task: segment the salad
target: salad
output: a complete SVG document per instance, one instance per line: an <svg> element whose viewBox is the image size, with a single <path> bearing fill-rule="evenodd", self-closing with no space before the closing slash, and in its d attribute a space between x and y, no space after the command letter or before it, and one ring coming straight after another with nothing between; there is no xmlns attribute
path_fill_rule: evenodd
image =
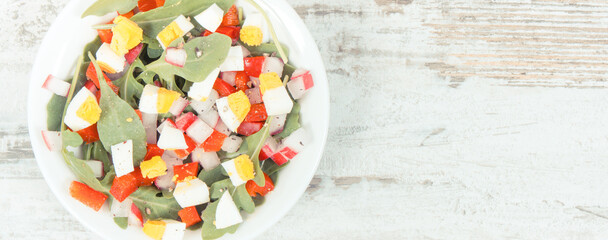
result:
<svg viewBox="0 0 608 240"><path fill-rule="evenodd" d="M244 0L256 10L247 12L233 0L98 0L83 13L82 18L92 15L110 17L112 21L93 26L99 35L84 48L72 79L64 80L49 74L42 87L53 93L47 107L48 114L47 127L41 134L49 151L59 152L78 180L70 183L69 192L74 199L98 212L106 202L115 223L122 228L141 228L144 233L154 239L182 239L186 229L201 231L202 239L214 239L236 231L243 218L242 213L252 213L277 184L278 172L304 149L308 139L306 132L299 124L300 108L298 102L314 84L311 72L288 64L288 48L279 42L267 15L253 0Z"/></svg>

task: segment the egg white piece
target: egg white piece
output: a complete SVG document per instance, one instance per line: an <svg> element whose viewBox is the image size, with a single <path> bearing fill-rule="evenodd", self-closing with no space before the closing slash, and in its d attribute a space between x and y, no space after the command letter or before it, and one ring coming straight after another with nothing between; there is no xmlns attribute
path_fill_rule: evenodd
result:
<svg viewBox="0 0 608 240"><path fill-rule="evenodd" d="M197 178L188 181L184 181L177 183L176 187L173 193L174 196L179 205L183 208L194 206L206 203L210 201L209 189L205 182Z"/></svg>
<svg viewBox="0 0 608 240"><path fill-rule="evenodd" d="M242 46L234 46L229 49L228 54L224 62L220 65L220 69L222 72L237 71L244 71L243 51L241 47Z"/></svg>
<svg viewBox="0 0 608 240"><path fill-rule="evenodd" d="M77 116L77 112L80 107L85 101L87 98L92 97L96 99L95 95L88 90L88 89L83 87L72 99L72 100L68 106L64 120L64 123L73 131L79 131L88 127L92 125L92 124Z"/></svg>
<svg viewBox="0 0 608 240"><path fill-rule="evenodd" d="M102 161L94 160L89 160L84 162L90 167L93 172L95 177L98 178L104 177L102 176L104 175L103 168L104 170Z"/></svg>
<svg viewBox="0 0 608 240"><path fill-rule="evenodd" d="M257 12L252 12L248 14L246 12L245 17L245 19L243 23L243 28L247 26L253 26L257 27L261 29L263 34L262 42L264 43L270 41L270 34L268 26L265 19L262 14L256 11Z"/></svg>
<svg viewBox="0 0 608 240"><path fill-rule="evenodd" d="M215 32L219 26L220 26L223 19L224 13L224 11L215 3L201 13L194 17L197 22L203 27L207 30L211 32Z"/></svg>
<svg viewBox="0 0 608 240"><path fill-rule="evenodd" d="M293 106L293 102L284 86L275 88L271 89L265 91L262 97L268 116L274 116L279 115L286 114L290 113Z"/></svg>
<svg viewBox="0 0 608 240"><path fill-rule="evenodd" d="M179 15L174 21L179 27L183 32L182 36L194 29L194 25L185 17L183 15Z"/></svg>
<svg viewBox="0 0 608 240"><path fill-rule="evenodd" d="M120 177L134 171L133 160L133 149L132 140L128 140L121 143L116 144L111 147L112 157L112 161L115 169L116 177Z"/></svg>
<svg viewBox="0 0 608 240"><path fill-rule="evenodd" d="M157 145L159 148L167 150L180 149L187 149L188 147L186 142L182 131L178 129L174 128L170 126L164 126L160 135Z"/></svg>
<svg viewBox="0 0 608 240"><path fill-rule="evenodd" d="M232 183L235 187L237 187L247 182L247 181L242 180L240 176L237 171L236 166L234 159L221 163L222 167L224 168L226 172L229 176Z"/></svg>
<svg viewBox="0 0 608 240"><path fill-rule="evenodd" d="M114 198L112 198L111 212L114 218L115 217L128 217L131 212L131 210L133 202L131 198L127 198L121 202L118 201Z"/></svg>
<svg viewBox="0 0 608 240"><path fill-rule="evenodd" d="M153 114L157 114L158 112L157 107L157 103L159 87L156 86L151 84L147 84L144 88L139 102L139 109L141 112Z"/></svg>
<svg viewBox="0 0 608 240"><path fill-rule="evenodd" d="M226 126L233 132L237 132L237 130L241 123L237 118L235 114L232 111L228 103L228 97L219 98L216 102L218 112L221 119Z"/></svg>
<svg viewBox="0 0 608 240"><path fill-rule="evenodd" d="M242 216L241 215L231 196L228 192L225 192L220 199L217 206L216 212L216 216L215 225L217 229L221 229L243 222Z"/></svg>
<svg viewBox="0 0 608 240"><path fill-rule="evenodd" d="M186 227L185 223L174 220L162 220L166 223L165 228L165 230L162 237L162 240L182 240L184 236Z"/></svg>
<svg viewBox="0 0 608 240"><path fill-rule="evenodd" d="M214 84L219 75L220 71L220 68L215 68L203 81L199 82L193 83L188 92L188 95L191 99L199 101L205 101L209 98L212 93Z"/></svg>
<svg viewBox="0 0 608 240"><path fill-rule="evenodd" d="M104 43L100 46L100 47L96 53L96 60L99 62L103 63L114 70L116 72L121 72L125 69L124 68L126 62L126 58L124 56L120 56L118 55L111 49L110 44Z"/></svg>

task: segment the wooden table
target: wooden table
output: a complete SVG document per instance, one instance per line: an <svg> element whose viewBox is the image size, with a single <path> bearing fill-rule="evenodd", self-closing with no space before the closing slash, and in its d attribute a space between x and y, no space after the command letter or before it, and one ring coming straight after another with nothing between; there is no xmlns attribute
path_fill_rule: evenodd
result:
<svg viewBox="0 0 608 240"><path fill-rule="evenodd" d="M586 239L608 239L608 115L608 1L598 0L355 0L348 1L288 0L308 26L319 47L326 65L332 93L330 134L323 160L307 192L285 218L259 239L467 239L471 238ZM43 35L68 0L24 1L4 1L0 11L0 94L2 101L0 124L0 184L3 195L0 199L0 239L85 239L95 237L62 208L43 180L32 154L26 127L26 89L32 62Z"/></svg>

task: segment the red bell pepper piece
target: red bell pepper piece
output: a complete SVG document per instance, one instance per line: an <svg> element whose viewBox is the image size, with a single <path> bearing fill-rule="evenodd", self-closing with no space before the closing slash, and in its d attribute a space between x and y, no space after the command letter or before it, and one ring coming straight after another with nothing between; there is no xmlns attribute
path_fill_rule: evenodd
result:
<svg viewBox="0 0 608 240"><path fill-rule="evenodd" d="M119 15L122 16L130 19L130 18L134 16L135 14L133 10L129 11L129 12L122 14Z"/></svg>
<svg viewBox="0 0 608 240"><path fill-rule="evenodd" d="M144 158L144 160L150 160L152 157L157 156L162 156L164 152L164 150L159 148L156 144L147 144L147 152Z"/></svg>
<svg viewBox="0 0 608 240"><path fill-rule="evenodd" d="M220 151L225 139L228 136L216 130L214 130L212 134L203 142L202 147L203 148L205 152L215 152Z"/></svg>
<svg viewBox="0 0 608 240"><path fill-rule="evenodd" d="M84 87L88 89L89 91L95 95L97 93L98 89L93 82L94 81L87 80L85 83Z"/></svg>
<svg viewBox="0 0 608 240"><path fill-rule="evenodd" d="M190 126L190 125L198 119L198 117L191 112L189 112L185 114L181 114L180 116L176 118L175 123L175 124L179 130L186 131Z"/></svg>
<svg viewBox="0 0 608 240"><path fill-rule="evenodd" d="M97 128L97 123L94 124L84 129L82 129L76 132L80 135L84 142L88 143L87 144L95 142L100 140Z"/></svg>
<svg viewBox="0 0 608 240"><path fill-rule="evenodd" d="M113 37L113 32L110 30L112 29L98 29L97 31L101 41L104 43L110 44Z"/></svg>
<svg viewBox="0 0 608 240"><path fill-rule="evenodd" d="M229 26L224 26L222 27L217 28L215 32L218 33L223 34L229 37L234 40L236 40L239 36L241 27ZM207 30L205 30L202 35L203 36L208 36L214 33Z"/></svg>
<svg viewBox="0 0 608 240"><path fill-rule="evenodd" d="M160 7L164 5L164 0L161 1L163 2L156 0L139 0L137 5L140 11L143 12L149 11L156 8ZM163 4L158 4L161 3Z"/></svg>
<svg viewBox="0 0 608 240"><path fill-rule="evenodd" d="M246 74L252 77L258 78L261 73L265 60L265 56L259 56L255 57L250 57L244 58L244 70Z"/></svg>
<svg viewBox="0 0 608 240"><path fill-rule="evenodd" d="M202 221L197 210L195 206L191 206L183 209L178 212L178 215L183 223L186 223L186 227L188 227Z"/></svg>
<svg viewBox="0 0 608 240"><path fill-rule="evenodd" d="M139 109L135 109L135 111L138 116L143 123L142 113Z"/></svg>
<svg viewBox="0 0 608 240"><path fill-rule="evenodd" d="M155 178L151 178L143 177L140 167L135 167L133 173L133 174L136 178L139 185L140 186L151 186L156 179L156 176Z"/></svg>
<svg viewBox="0 0 608 240"><path fill-rule="evenodd" d="M100 192L93 189L85 184L76 181L72 181L69 188L70 195L77 200L96 211L97 211L101 208L108 197L104 194Z"/></svg>
<svg viewBox="0 0 608 240"><path fill-rule="evenodd" d="M265 122L243 122L237 129L237 133L245 136L249 136L254 134L256 133L263 127L264 123Z"/></svg>
<svg viewBox="0 0 608 240"><path fill-rule="evenodd" d="M262 103L257 103L259 104L255 104L251 105L250 111L248 113L245 119L244 118L244 122L265 122L268 116L265 107L266 106Z"/></svg>
<svg viewBox="0 0 608 240"><path fill-rule="evenodd" d="M184 134L184 136L186 143L188 147L187 149L178 149L174 150L174 153L180 158L186 158L197 146L196 142L191 138L188 135Z"/></svg>
<svg viewBox="0 0 608 240"><path fill-rule="evenodd" d="M224 16L222 22L220 26L237 26L240 24L239 20L238 11L236 5L232 5L231 7Z"/></svg>
<svg viewBox="0 0 608 240"><path fill-rule="evenodd" d="M184 164L180 165L173 166L174 174L175 179L174 177L175 182L179 182L184 180L186 178L192 176L196 177L198 174L199 167L199 163L197 162L193 162L191 163Z"/></svg>
<svg viewBox="0 0 608 240"><path fill-rule="evenodd" d="M236 92L236 89L232 86L223 80L219 78L217 78L214 84L213 89L214 89L218 92L221 97L224 97Z"/></svg>
<svg viewBox="0 0 608 240"><path fill-rule="evenodd" d="M256 198L256 194L259 194L260 196L264 196L268 193L274 189L274 184L270 178L265 172L264 174L265 180L265 184L262 188L253 181L254 180L249 180L246 184L246 189L249 195Z"/></svg>
<svg viewBox="0 0 608 240"><path fill-rule="evenodd" d="M140 185L135 173L131 172L131 173L118 177L114 178L110 191L113 197L120 202L124 201L129 195L137 190Z"/></svg>
<svg viewBox="0 0 608 240"><path fill-rule="evenodd" d="M97 76L97 73L92 63L90 63L87 69L86 73L86 77L93 82L98 89L100 89L99 80ZM102 73L106 81L106 82L115 93L118 94L119 92L119 87L115 86L112 82L106 75L105 73Z"/></svg>
<svg viewBox="0 0 608 240"><path fill-rule="evenodd" d="M235 82L237 89L245 92L245 91L249 89L249 87L247 84L250 80L249 76L243 71L240 71L236 73L235 78Z"/></svg>

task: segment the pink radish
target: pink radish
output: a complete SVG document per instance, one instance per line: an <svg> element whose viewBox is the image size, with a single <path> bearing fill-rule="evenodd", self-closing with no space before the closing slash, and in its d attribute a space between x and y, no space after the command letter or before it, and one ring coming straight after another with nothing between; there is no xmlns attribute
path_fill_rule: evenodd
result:
<svg viewBox="0 0 608 240"><path fill-rule="evenodd" d="M273 72L277 73L280 76L282 76L284 65L283 61L280 58L276 57L266 57L264 63L262 70L262 73L266 73Z"/></svg>
<svg viewBox="0 0 608 240"><path fill-rule="evenodd" d="M216 130L221 133L225 135L230 135L231 132L225 123L220 119L219 118L218 122L214 128Z"/></svg>
<svg viewBox="0 0 608 240"><path fill-rule="evenodd" d="M291 135L284 139L276 152L271 157L277 165L281 165L294 158L297 154L303 150L308 141L308 137L304 129L300 128L292 133Z"/></svg>
<svg viewBox="0 0 608 240"><path fill-rule="evenodd" d="M66 97L68 94L71 86L72 85L68 83L57 78L52 75L49 74L46 79L42 86L42 88L46 89L50 91L55 94Z"/></svg>
<svg viewBox="0 0 608 240"><path fill-rule="evenodd" d="M250 102L250 104L255 104L262 103L262 98L259 86L254 88L251 88L246 90L245 93L247 96Z"/></svg>
<svg viewBox="0 0 608 240"><path fill-rule="evenodd" d="M164 121L158 126L157 131L158 133L162 133L162 131L165 126L169 126L175 128L177 128L176 124L169 118Z"/></svg>
<svg viewBox="0 0 608 240"><path fill-rule="evenodd" d="M277 148L278 144L274 138L270 137L268 138L267 138L260 152L259 157L260 160L264 160L270 158L275 152Z"/></svg>
<svg viewBox="0 0 608 240"><path fill-rule="evenodd" d="M166 51L165 61L170 64L178 67L182 67L185 65L187 57L187 53L185 49L177 48L173 48L171 47L166 49L167 53Z"/></svg>
<svg viewBox="0 0 608 240"><path fill-rule="evenodd" d="M307 91L315 85L313 81L312 76L309 71L302 69L297 69L292 75L291 80L287 83L287 87L291 95L295 99L299 99L304 96Z"/></svg>
<svg viewBox="0 0 608 240"><path fill-rule="evenodd" d="M151 114L143 112L142 113L142 122L144 126L146 134L147 143L150 144L156 144L157 142L157 131L156 133L157 125L157 114Z"/></svg>
<svg viewBox="0 0 608 240"><path fill-rule="evenodd" d="M96 95L98 90L94 83L90 80L89 80L85 83L84 87L88 89L93 95Z"/></svg>
<svg viewBox="0 0 608 240"><path fill-rule="evenodd" d="M135 47L128 52L125 56L126 60L129 63L127 64L131 64L137 59L141 52L143 48L143 43L141 43Z"/></svg>
<svg viewBox="0 0 608 240"><path fill-rule="evenodd" d="M189 102L187 99L179 97L176 101L175 100L169 110L170 113L175 116L179 116L187 106L188 106Z"/></svg>
<svg viewBox="0 0 608 240"><path fill-rule="evenodd" d="M221 148L223 150L229 153L233 153L237 151L240 147L243 142L243 140L242 138L235 135L232 135L224 139L224 142Z"/></svg>
<svg viewBox="0 0 608 240"><path fill-rule="evenodd" d="M190 126L186 131L186 134L191 138L198 144L202 144L213 132L213 128L209 127L206 123L199 119L196 119Z"/></svg>
<svg viewBox="0 0 608 240"><path fill-rule="evenodd" d="M188 127L197 119L197 116L190 112L188 112L188 113L180 115L180 116L176 118L175 123L178 129L179 129L185 132Z"/></svg>
<svg viewBox="0 0 608 240"><path fill-rule="evenodd" d="M235 86L235 81L236 73L238 72L234 71L228 71L226 72L222 72L221 79L228 83L229 84L233 86Z"/></svg>
<svg viewBox="0 0 608 240"><path fill-rule="evenodd" d="M192 152L191 156L193 162L199 162L205 171L207 171L211 170L220 165L220 160L216 152L206 152L201 148L197 148Z"/></svg>
<svg viewBox="0 0 608 240"><path fill-rule="evenodd" d="M269 131L271 135L275 135L281 133L284 129L285 124L286 120L287 114L281 114L283 115L272 116L274 119L270 122Z"/></svg>
<svg viewBox="0 0 608 240"><path fill-rule="evenodd" d="M103 164L101 161L95 160L89 160L85 162L93 171L95 177L98 178L102 178L104 174L103 168Z"/></svg>
<svg viewBox="0 0 608 240"><path fill-rule="evenodd" d="M130 226L134 226L143 227L143 217L140 210L139 209L133 202L132 204L130 213L128 217L128 225Z"/></svg>
<svg viewBox="0 0 608 240"><path fill-rule="evenodd" d="M41 133L46 146L49 150L50 151L60 151L62 146L62 143L61 132L53 131L42 130Z"/></svg>

